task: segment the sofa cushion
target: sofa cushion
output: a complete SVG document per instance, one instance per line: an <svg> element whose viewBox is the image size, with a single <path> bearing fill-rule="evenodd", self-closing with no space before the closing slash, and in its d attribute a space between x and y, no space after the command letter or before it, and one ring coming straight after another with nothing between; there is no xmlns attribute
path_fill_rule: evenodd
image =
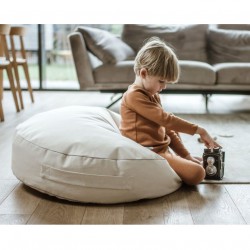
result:
<svg viewBox="0 0 250 250"><path fill-rule="evenodd" d="M181 71L179 83L194 84L198 84L198 85L202 84L211 85L215 84L216 76L215 71L212 66L207 63L203 62L192 61L184 60L180 60L179 62Z"/></svg>
<svg viewBox="0 0 250 250"><path fill-rule="evenodd" d="M134 61L122 61L124 62L119 62L115 64L106 64L102 65L94 70L94 72L93 72L96 83L126 83L130 84L134 81L135 77L135 74L133 69L134 63Z"/></svg>
<svg viewBox="0 0 250 250"><path fill-rule="evenodd" d="M241 85L249 85L250 81L250 62L248 63L225 63L215 64L214 66L215 70L217 73L217 84L222 84Z"/></svg>
<svg viewBox="0 0 250 250"><path fill-rule="evenodd" d="M13 142L12 153L12 169L15 176L27 185L48 194L64 199L83 202L106 203L114 203L132 201L145 198L159 197L170 193L178 189L181 185L181 180L165 159L148 149L121 135L118 127L120 122L120 115L101 107L71 106L40 113L17 126Z"/></svg>
<svg viewBox="0 0 250 250"><path fill-rule="evenodd" d="M123 29L122 36L122 40L128 44L137 52L140 48L144 40L149 38L153 36L156 36L167 42L173 46L179 59L184 60L207 61L206 46L206 36L208 25L204 24L190 25L148 25L126 24Z"/></svg>
<svg viewBox="0 0 250 250"><path fill-rule="evenodd" d="M82 26L77 28L77 31L81 33L83 36L86 43L87 48L95 55L104 63L114 63L128 59L132 58L135 55L133 50L130 46L125 43L120 39L114 35L107 31L95 28Z"/></svg>
<svg viewBox="0 0 250 250"><path fill-rule="evenodd" d="M236 31L237 25L233 25L230 30L230 26L226 26L227 29L222 29L215 26L210 26L208 34L209 48L209 61L214 64L216 63L231 62L250 62L250 25L244 25L246 26L238 25L239 30ZM223 25L218 27L224 27ZM245 28L245 30L241 29Z"/></svg>

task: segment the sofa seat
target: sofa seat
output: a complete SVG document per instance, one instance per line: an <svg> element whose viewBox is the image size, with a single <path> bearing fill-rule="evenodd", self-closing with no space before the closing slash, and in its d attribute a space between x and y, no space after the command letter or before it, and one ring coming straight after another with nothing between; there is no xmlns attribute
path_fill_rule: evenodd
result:
<svg viewBox="0 0 250 250"><path fill-rule="evenodd" d="M123 61L115 64L104 64L98 67L94 71L94 78L96 83L108 83L106 84L115 83L126 83L130 84L134 81L135 77L133 67L135 61ZM198 61L194 61L180 60L181 75L179 83L188 84L193 84L198 85L196 84L214 85L216 78L215 71L212 66L207 63Z"/></svg>
<svg viewBox="0 0 250 250"><path fill-rule="evenodd" d="M249 87L250 81L250 63L246 63L242 62L243 63L236 62L238 63L229 62L231 63L223 63L215 64L214 67L215 70L217 75L217 84L230 85L248 85Z"/></svg>
<svg viewBox="0 0 250 250"><path fill-rule="evenodd" d="M216 77L216 73L213 67L207 63L198 61L180 60L179 63L180 63L181 73L179 83L182 84L204 85L214 85L215 83Z"/></svg>

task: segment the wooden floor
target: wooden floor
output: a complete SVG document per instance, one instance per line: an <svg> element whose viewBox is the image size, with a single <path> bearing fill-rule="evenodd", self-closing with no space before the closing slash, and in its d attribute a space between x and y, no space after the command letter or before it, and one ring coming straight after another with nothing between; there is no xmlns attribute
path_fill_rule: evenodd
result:
<svg viewBox="0 0 250 250"><path fill-rule="evenodd" d="M5 115L5 122L0 123L0 224L156 224L187 225L198 224L200 225L207 224L211 225L218 224L222 225L227 224L250 224L250 185L239 185L201 184L195 187L185 186L170 195L150 200L144 200L131 203L112 205L99 205L75 203L61 200L40 193L24 185L18 181L12 173L11 168L11 146L13 133L16 125L35 114L54 108L70 105L102 106L109 103L111 95L107 94L75 92L35 92L35 103L31 104L28 94L24 91L25 109L19 113L15 112L12 96L6 90L3 103ZM164 102L168 107L169 111L179 113L205 113L204 103L200 95L188 96L169 95L162 98ZM250 112L250 97L244 96L212 96L210 107L210 112L218 113L237 112ZM116 104L111 110L118 111L120 104ZM186 101L189 104L187 109Z"/></svg>

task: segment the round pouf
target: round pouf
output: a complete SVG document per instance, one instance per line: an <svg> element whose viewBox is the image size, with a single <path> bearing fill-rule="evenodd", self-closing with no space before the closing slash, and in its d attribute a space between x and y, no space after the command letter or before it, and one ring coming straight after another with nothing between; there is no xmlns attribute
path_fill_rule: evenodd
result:
<svg viewBox="0 0 250 250"><path fill-rule="evenodd" d="M176 190L181 186L181 180L168 164L166 160L152 151L121 135L119 129L120 115L102 107L70 106L38 114L17 126L13 140L12 155L12 169L15 176L25 184L44 193L64 199L89 203L116 203L134 201L139 199L160 197Z"/></svg>

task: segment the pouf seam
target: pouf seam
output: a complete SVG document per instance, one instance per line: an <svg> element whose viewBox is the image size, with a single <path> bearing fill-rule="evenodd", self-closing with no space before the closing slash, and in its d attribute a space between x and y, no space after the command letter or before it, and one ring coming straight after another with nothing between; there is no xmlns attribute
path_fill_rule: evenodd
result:
<svg viewBox="0 0 250 250"><path fill-rule="evenodd" d="M108 160L119 161L134 160L138 161L139 160L143 160L143 161L147 160L154 161L167 161L164 158L160 159L132 159L134 158L128 159L116 159L104 158L88 156L80 155L75 155L67 154L50 149L40 146L32 142L21 136L17 134L16 136L17 136L29 143L39 148L46 150L48 150L55 153L67 156L71 156L82 157L96 159Z"/></svg>

